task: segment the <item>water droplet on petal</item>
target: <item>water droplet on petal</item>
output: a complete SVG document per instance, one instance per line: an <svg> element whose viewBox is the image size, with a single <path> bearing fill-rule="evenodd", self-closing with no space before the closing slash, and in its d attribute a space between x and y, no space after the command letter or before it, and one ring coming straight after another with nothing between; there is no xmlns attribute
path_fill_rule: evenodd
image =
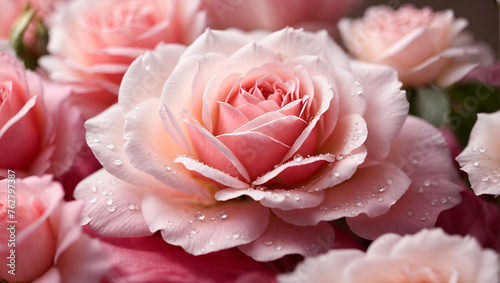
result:
<svg viewBox="0 0 500 283"><path fill-rule="evenodd" d="M199 220L200 221L204 219L205 217L203 213L199 212L197 212L195 216L196 220Z"/></svg>
<svg viewBox="0 0 500 283"><path fill-rule="evenodd" d="M473 161L473 166L476 167L480 166L479 165L479 162L475 161L474 163Z"/></svg>
<svg viewBox="0 0 500 283"><path fill-rule="evenodd" d="M304 159L303 158L300 154L296 154L293 158L294 161L296 162L300 162Z"/></svg>
<svg viewBox="0 0 500 283"><path fill-rule="evenodd" d="M380 192L384 192L386 189L386 187L384 186L380 186L382 187L379 187L378 191Z"/></svg>
<svg viewBox="0 0 500 283"><path fill-rule="evenodd" d="M174 224L170 221L167 221L167 223L170 227L171 226Z"/></svg>
<svg viewBox="0 0 500 283"><path fill-rule="evenodd" d="M240 238L240 234L235 232L233 232L232 235L234 239L236 239Z"/></svg>
<svg viewBox="0 0 500 283"><path fill-rule="evenodd" d="M112 143L108 143L107 146L108 149L114 149L115 147L116 146Z"/></svg>
<svg viewBox="0 0 500 283"><path fill-rule="evenodd" d="M191 236L192 235L196 235L197 234L197 230L193 227L192 227L189 232Z"/></svg>
<svg viewBox="0 0 500 283"><path fill-rule="evenodd" d="M138 206L136 204L132 203L128 203L127 208L127 209L132 211L137 210L138 210Z"/></svg>
<svg viewBox="0 0 500 283"><path fill-rule="evenodd" d="M425 181L424 179L424 185L425 187L429 187L431 184L432 183L430 179L426 179Z"/></svg>
<svg viewBox="0 0 500 283"><path fill-rule="evenodd" d="M336 177L339 177L340 175L340 174L337 170L336 173L335 171L333 175Z"/></svg>
<svg viewBox="0 0 500 283"><path fill-rule="evenodd" d="M209 244L210 246L214 246L214 242L213 241L209 241Z"/></svg>
<svg viewBox="0 0 500 283"><path fill-rule="evenodd" d="M150 65L146 65L145 68L146 71L148 71L152 68L151 67Z"/></svg>
<svg viewBox="0 0 500 283"><path fill-rule="evenodd" d="M383 198L379 197L377 200L380 202L383 202Z"/></svg>
<svg viewBox="0 0 500 283"><path fill-rule="evenodd" d="M217 218L221 219L222 220L227 218L228 216L225 211L219 211L217 214Z"/></svg>
<svg viewBox="0 0 500 283"><path fill-rule="evenodd" d="M96 186L92 186L91 189L92 192L95 193L98 191L97 187Z"/></svg>
<svg viewBox="0 0 500 283"><path fill-rule="evenodd" d="M115 159L114 162L115 165L118 166L122 165L122 161L118 159Z"/></svg>
<svg viewBox="0 0 500 283"><path fill-rule="evenodd" d="M300 200L300 196L296 195L294 195L293 198L295 201L299 201Z"/></svg>
<svg viewBox="0 0 500 283"><path fill-rule="evenodd" d="M433 206L437 206L438 204L438 200L436 199L432 199L431 204Z"/></svg>
<svg viewBox="0 0 500 283"><path fill-rule="evenodd" d="M489 179L489 177L485 175L482 177L482 181L487 182Z"/></svg>
<svg viewBox="0 0 500 283"><path fill-rule="evenodd" d="M406 214L409 216L413 216L414 214L415 213L411 210L407 210Z"/></svg>
<svg viewBox="0 0 500 283"><path fill-rule="evenodd" d="M94 137L92 141L95 143L99 143L100 141L101 140L97 137L95 137L95 139Z"/></svg>
<svg viewBox="0 0 500 283"><path fill-rule="evenodd" d="M114 205L110 205L109 207L108 205L108 211L111 212L115 212L116 211L116 207Z"/></svg>
<svg viewBox="0 0 500 283"><path fill-rule="evenodd" d="M88 201L92 204L97 202L97 198L96 197L93 197Z"/></svg>
<svg viewBox="0 0 500 283"><path fill-rule="evenodd" d="M393 182L394 181L390 178L389 177L386 181L388 185L391 185Z"/></svg>
<svg viewBox="0 0 500 283"><path fill-rule="evenodd" d="M423 216L421 217L420 218L421 221L426 221L427 219L427 217Z"/></svg>
<svg viewBox="0 0 500 283"><path fill-rule="evenodd" d="M486 149L484 147L480 147L479 150L480 153L482 154L486 153Z"/></svg>
<svg viewBox="0 0 500 283"><path fill-rule="evenodd" d="M410 164L417 165L419 162L419 160L415 158L412 158L410 162L412 163Z"/></svg>
<svg viewBox="0 0 500 283"><path fill-rule="evenodd" d="M271 241L266 241L263 243L267 246L270 246L274 243Z"/></svg>
<svg viewBox="0 0 500 283"><path fill-rule="evenodd" d="M165 165L165 169L168 171L170 171L172 169L171 166L167 165L166 167Z"/></svg>
<svg viewBox="0 0 500 283"><path fill-rule="evenodd" d="M105 201L106 204L108 205L112 205L114 201L110 198L107 198Z"/></svg>
<svg viewBox="0 0 500 283"><path fill-rule="evenodd" d="M447 200L444 196L442 199L441 197L441 203L443 203L443 204L447 202Z"/></svg>
<svg viewBox="0 0 500 283"><path fill-rule="evenodd" d="M282 246L278 245L274 248L278 251L280 251L282 248Z"/></svg>

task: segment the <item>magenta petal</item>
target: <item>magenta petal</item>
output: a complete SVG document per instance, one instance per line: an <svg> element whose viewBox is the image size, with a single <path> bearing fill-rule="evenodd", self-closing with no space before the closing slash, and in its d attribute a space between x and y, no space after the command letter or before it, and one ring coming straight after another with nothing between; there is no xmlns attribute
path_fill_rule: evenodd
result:
<svg viewBox="0 0 500 283"><path fill-rule="evenodd" d="M314 256L327 251L334 245L335 233L332 227L329 223L323 222L313 226L295 226L285 222L272 214L267 229L258 239L246 245L240 246L239 249L257 261L268 261L275 260L289 254L299 254L305 256Z"/></svg>
<svg viewBox="0 0 500 283"><path fill-rule="evenodd" d="M271 208L278 208L284 210L300 209L304 208L315 207L321 203L324 197L324 191L319 191L314 193L297 190L290 191L277 189L271 190L247 189L239 189L227 188L219 191L215 194L215 198L220 201L225 201L237 198L244 195L248 196L255 200L260 202L263 206Z"/></svg>
<svg viewBox="0 0 500 283"><path fill-rule="evenodd" d="M395 140L387 161L398 165L410 178L412 182L408 190L385 214L371 218L364 214L348 219L348 224L355 233L364 238L373 239L384 233L392 232L401 234L414 233L424 228L433 227L440 212L455 206L461 199L460 193L462 189L457 172L451 158L443 136L435 127L420 119L409 116Z"/></svg>
<svg viewBox="0 0 500 283"><path fill-rule="evenodd" d="M285 211L276 209L272 210L281 218L290 223L298 225L313 225L323 221L329 221L339 219L343 217L353 217L362 214L370 215L372 217L383 214L389 210L390 206L396 202L406 191L411 181L397 166L389 163L384 163L360 169L349 179L335 186L325 190L325 197L322 203L313 208L303 210Z"/></svg>
<svg viewBox="0 0 500 283"><path fill-rule="evenodd" d="M224 202L219 202L214 205L203 205L188 198L182 199L171 198L155 193L145 194L143 205L143 213L151 232L161 231L163 239L170 244L181 246L188 252L195 255L204 254L246 244L255 240L264 232L268 224L269 209L262 206L257 202L251 201L241 201L237 200Z"/></svg>
<svg viewBox="0 0 500 283"><path fill-rule="evenodd" d="M101 169L78 184L74 192L74 197L85 201L85 206L82 213L90 218L89 226L98 233L105 236L118 237L138 237L152 234L150 233L140 209L143 195L147 189L133 185L115 178L103 169Z"/></svg>
<svg viewBox="0 0 500 283"><path fill-rule="evenodd" d="M144 282L182 282L186 283L213 282L244 282L275 283L274 274L262 263L257 262L246 256L236 249L232 249L199 256L191 255L179 247L166 244L161 237L157 236L139 238L123 239L112 238L103 240L102 248L110 257L114 267L113 272L108 273L106 278L111 282L121 283ZM252 275L259 275L258 281L239 281L240 278L245 278Z"/></svg>

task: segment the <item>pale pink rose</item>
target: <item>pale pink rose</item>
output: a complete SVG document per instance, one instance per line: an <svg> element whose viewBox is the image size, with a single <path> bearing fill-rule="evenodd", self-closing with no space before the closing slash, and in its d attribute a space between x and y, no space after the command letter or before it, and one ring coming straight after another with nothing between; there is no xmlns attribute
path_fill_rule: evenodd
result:
<svg viewBox="0 0 500 283"><path fill-rule="evenodd" d="M500 283L500 264L499 255L492 250L482 248L474 238L447 235L441 229L425 230L413 235L400 236L393 234L386 234L377 239L371 244L366 253L358 250L332 250L327 254L307 259L299 265L293 273L279 276L278 281L284 283L316 282L321 283L359 283L374 282L397 283L434 282L456 283L460 282L475 283Z"/></svg>
<svg viewBox="0 0 500 283"><path fill-rule="evenodd" d="M84 136L83 122L80 112L67 102L71 92L68 87L43 80L38 74L26 70L23 65L5 53L0 53L0 177L6 177L8 169L15 170L20 177L50 173L59 176L68 170L71 166L75 156L83 145L82 140Z"/></svg>
<svg viewBox="0 0 500 283"><path fill-rule="evenodd" d="M209 24L210 27L218 29L224 29L232 27L249 31L256 29L261 29L273 31L281 29L288 26L299 27L304 27L309 30L327 29L333 32L337 21L360 4L361 0L289 0L285 1L279 0L256 0L252 1L238 0L203 0L203 7L208 10Z"/></svg>
<svg viewBox="0 0 500 283"><path fill-rule="evenodd" d="M443 137L436 128L417 118L407 118L408 104L395 71L386 66L352 61L325 32L311 33L289 28L273 33L245 33L234 30L216 31L208 30L189 46L163 45L135 60L125 75L119 92L119 102L86 123L88 144L104 168L77 185L74 196L86 201L85 213L90 217L90 227L104 236L123 237L138 237L160 232L166 242L183 247L187 252L198 255L235 247L259 261L268 261L290 254L315 255L330 248L335 238L334 231L327 221L348 217L348 223L358 235L371 238L388 231L413 232L433 225L439 212L458 203L460 187L454 183L456 174Z"/></svg>
<svg viewBox="0 0 500 283"><path fill-rule="evenodd" d="M147 50L152 49L160 42L175 43L189 43L205 29L205 12L200 10L200 1L165 0L76 0L58 7L51 22L48 47L50 55L42 57L39 63L48 72L51 79L60 82L72 83L75 88L75 100L84 107L85 117L90 117L98 113L116 101L116 97L122 77L131 62L138 56Z"/></svg>
<svg viewBox="0 0 500 283"><path fill-rule="evenodd" d="M467 173L473 190L478 195L485 194L500 195L500 149L498 145L500 141L500 133L496 130L500 124L500 111L488 114L482 113L477 114L477 120L470 134L470 138L466 147L456 159L460 163L461 169Z"/></svg>
<svg viewBox="0 0 500 283"><path fill-rule="evenodd" d="M12 282L97 282L111 267L106 255L101 249L98 240L93 240L87 235L83 233L80 225L83 206L82 201L64 202L63 197L64 192L60 184L53 181L51 176L47 175L40 177L33 176L23 179L17 177L17 172L11 171L8 179L0 180L0 243L0 255L2 267L0 271L0 278Z"/></svg>
<svg viewBox="0 0 500 283"><path fill-rule="evenodd" d="M399 79L407 86L419 86L434 82L442 86L448 86L458 81L479 63L482 48L475 43L470 35L463 32L468 24L467 20L460 18L455 18L453 11L449 10L435 12L430 8L418 9L410 5L405 5L395 11L390 6L376 6L368 8L363 18L355 19L344 19L339 22L339 29L345 45L354 56L365 61L390 65L398 71Z"/></svg>
<svg viewBox="0 0 500 283"><path fill-rule="evenodd" d="M483 247L495 249L500 252L500 208L494 203L480 196L476 196L471 190L465 190L461 192L462 200L459 204L451 209L443 211L439 216L435 227L440 227L446 232L450 234L456 234L465 236L470 235L475 237Z"/></svg>

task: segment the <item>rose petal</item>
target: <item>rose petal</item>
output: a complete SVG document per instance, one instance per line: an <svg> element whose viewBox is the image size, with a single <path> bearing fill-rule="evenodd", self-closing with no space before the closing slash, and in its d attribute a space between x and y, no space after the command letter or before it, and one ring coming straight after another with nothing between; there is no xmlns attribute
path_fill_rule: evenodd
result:
<svg viewBox="0 0 500 283"><path fill-rule="evenodd" d="M408 114L409 104L406 98L405 92L400 90L401 84L397 79L397 73L392 68L384 66L356 62L352 65L354 73L363 78L363 80L358 81L365 94L367 102L367 106L366 111L363 116L366 121L369 134L364 144L367 148L368 152L367 158L380 161L385 159L389 153L392 140L395 138L402 126Z"/></svg>
<svg viewBox="0 0 500 283"><path fill-rule="evenodd" d="M287 145L263 133L251 131L253 132L236 133L221 135L216 138L226 145L230 149L245 168L248 173L251 181L259 176L273 169L275 165L280 163L283 157L288 151L290 147ZM265 159L261 158L265 155Z"/></svg>
<svg viewBox="0 0 500 283"><path fill-rule="evenodd" d="M306 192L298 190L285 190L281 189L265 190L260 190L259 187L256 189L240 189L228 188L220 190L215 194L215 198L219 201L225 201L237 198L244 195L249 196L254 200L260 202L263 206L271 208L278 208L284 210L298 209L314 207L320 204L324 197L324 191L312 192Z"/></svg>
<svg viewBox="0 0 500 283"><path fill-rule="evenodd" d="M120 93L118 98L119 104L125 106L128 110L145 100L154 97L160 97L164 83L177 63L177 60L185 49L185 46L174 44L159 44L153 51L144 53L131 63L127 71L123 77L120 88Z"/></svg>
<svg viewBox="0 0 500 283"><path fill-rule="evenodd" d="M109 173L131 184L139 186L145 186L150 188L161 187L161 183L151 176L133 167L125 153L124 145L126 141L123 137L123 128L125 124L126 107L116 104L96 116L86 121L85 126L87 131L86 136L87 142L93 153L102 165ZM121 164L118 167L115 163L115 161Z"/></svg>
<svg viewBox="0 0 500 283"><path fill-rule="evenodd" d="M249 187L249 184L245 183L230 175L224 172L211 167L207 165L201 163L191 158L183 156L179 156L173 161L176 163L180 163L184 165L188 170L196 172L203 176L220 184L224 186L235 188L245 188Z"/></svg>
<svg viewBox="0 0 500 283"><path fill-rule="evenodd" d="M347 219L349 225L356 234L364 238L373 239L381 234L391 232L404 234L413 233L424 228L433 227L440 212L454 206L460 202L460 191L462 190L456 170L452 162L448 148L442 135L435 127L420 119L410 116L406 121L394 142L387 161L398 165L410 178L412 182L408 190L385 214L372 218L362 214L356 217Z"/></svg>
<svg viewBox="0 0 500 283"><path fill-rule="evenodd" d="M194 55L201 55L213 52L230 55L245 45L251 42L257 34L254 35L242 33L236 30L230 29L223 31L215 30L207 28L203 34L202 34L192 43L188 47L179 60L183 60Z"/></svg>
<svg viewBox="0 0 500 283"><path fill-rule="evenodd" d="M192 141L195 141L194 146L201 161L207 160L211 162L206 164L235 176L240 176L249 182L250 179L247 171L245 168L230 149L199 124L188 112L184 112L184 121L189 127L191 138L192 136Z"/></svg>
<svg viewBox="0 0 500 283"><path fill-rule="evenodd" d="M209 197L208 193L204 187L193 179L190 172L183 167L173 162L178 154L188 153L184 149L173 141L168 134L162 131L162 122L158 114L159 99L152 98L141 103L134 109L127 113L123 137L127 141L124 147L128 158L130 162L136 169L144 172L154 177L164 184L179 191L203 197ZM122 166L115 162L114 166Z"/></svg>
<svg viewBox="0 0 500 283"><path fill-rule="evenodd" d="M456 158L460 165L462 170L467 172L472 188L477 195L485 194L500 195L500 186L495 183L499 181L498 167L500 163L500 151L498 151L498 143L500 136L497 131L491 131L498 127L498 123L500 116L500 111L490 114L478 113L477 120L471 132L469 141L467 146L460 155Z"/></svg>
<svg viewBox="0 0 500 283"><path fill-rule="evenodd" d="M306 169L309 165L317 163L323 161L332 163L335 162L335 156L331 154L321 154L321 155L309 157L296 156L294 159L286 163L280 165L276 167L271 171L259 177L252 182L253 185L262 185L272 180L273 179L278 178L282 174L288 174L287 169ZM286 178L283 180L286 184L289 179ZM313 172L306 172L306 174L309 173L311 174Z"/></svg>
<svg viewBox="0 0 500 283"><path fill-rule="evenodd" d="M362 214L370 215L372 217L380 215L386 212L406 191L411 181L399 168L392 164L388 163L381 163L381 164L363 168L357 170L355 174L349 179L331 188L324 190L325 194L324 200L314 208L290 211L285 211L278 209L273 209L273 212L287 222L297 225L314 225L322 221L329 221L339 219L343 217L353 217Z"/></svg>
<svg viewBox="0 0 500 283"><path fill-rule="evenodd" d="M275 216L271 215L267 229L258 239L246 245L239 246L239 249L257 261L269 261L277 259L289 254L300 254L304 256L311 256L328 251L333 245L335 237L334 231L330 224L323 222L315 226L308 226L300 227L288 224Z"/></svg>
<svg viewBox="0 0 500 283"><path fill-rule="evenodd" d="M145 194L143 205L143 213L151 232L161 231L162 236L167 243L181 246L189 253L199 255L229 248L252 242L264 232L268 223L269 210L258 203L253 201L241 201L237 200L220 203L216 205L197 203L191 199L175 199L154 193Z"/></svg>
<svg viewBox="0 0 500 283"><path fill-rule="evenodd" d="M140 211L143 194L149 189L131 184L115 178L103 169L102 169L88 177L77 185L74 192L75 199L81 199L85 201L85 205L83 213L90 218L89 226L98 233L105 236L118 237L139 237L151 234Z"/></svg>

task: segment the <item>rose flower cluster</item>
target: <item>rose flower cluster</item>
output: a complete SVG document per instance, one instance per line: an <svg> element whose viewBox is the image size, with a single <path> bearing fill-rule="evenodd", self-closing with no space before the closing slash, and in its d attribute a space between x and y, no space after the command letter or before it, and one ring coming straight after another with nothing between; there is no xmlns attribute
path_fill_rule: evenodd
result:
<svg viewBox="0 0 500 283"><path fill-rule="evenodd" d="M0 0L0 67L0 282L439 282L500 283L500 135L494 130L500 126L500 74L490 47L476 40L467 30L468 20L455 16L452 9L440 11L408 4L368 7L362 16L352 16L362 3L357 0L236 0L22 0Z"/></svg>

